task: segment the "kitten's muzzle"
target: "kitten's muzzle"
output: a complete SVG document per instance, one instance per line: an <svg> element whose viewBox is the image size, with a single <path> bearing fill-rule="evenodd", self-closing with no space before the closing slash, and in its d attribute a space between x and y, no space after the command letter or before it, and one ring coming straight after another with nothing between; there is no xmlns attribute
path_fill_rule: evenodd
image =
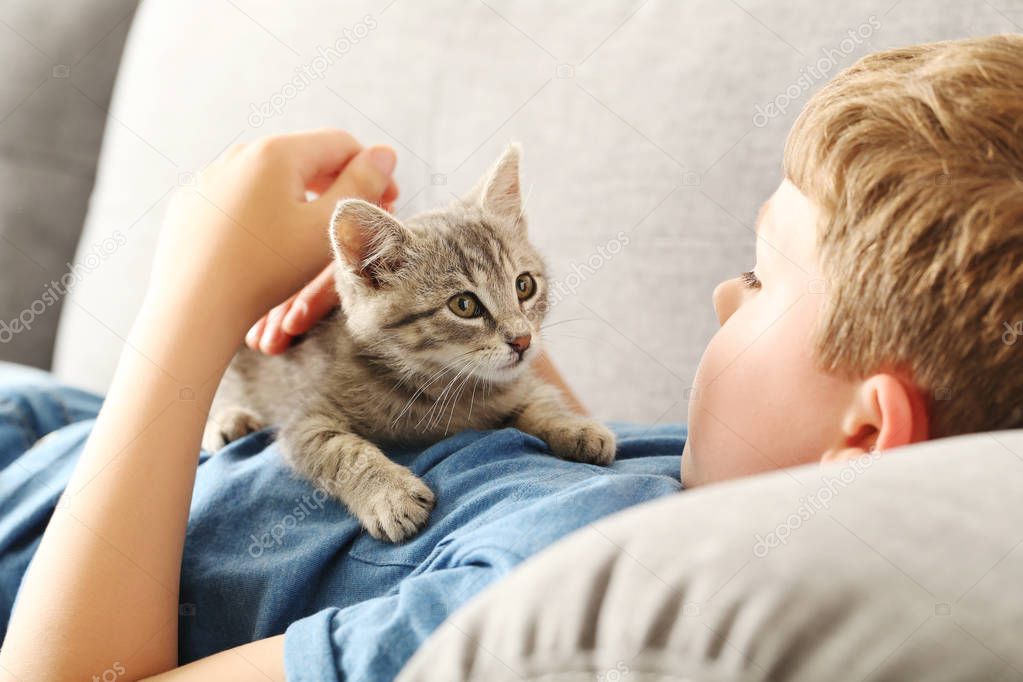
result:
<svg viewBox="0 0 1023 682"><path fill-rule="evenodd" d="M521 360L525 351L529 348L531 341L531 334L524 334L526 335L518 336L506 342L512 350L518 355L519 360Z"/></svg>

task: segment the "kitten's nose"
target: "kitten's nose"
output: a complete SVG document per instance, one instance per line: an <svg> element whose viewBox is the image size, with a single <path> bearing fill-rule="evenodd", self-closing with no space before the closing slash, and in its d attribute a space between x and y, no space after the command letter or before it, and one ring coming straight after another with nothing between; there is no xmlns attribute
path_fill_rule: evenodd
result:
<svg viewBox="0 0 1023 682"><path fill-rule="evenodd" d="M521 357L525 350L529 347L531 340L531 335L527 334L513 338L506 343Z"/></svg>

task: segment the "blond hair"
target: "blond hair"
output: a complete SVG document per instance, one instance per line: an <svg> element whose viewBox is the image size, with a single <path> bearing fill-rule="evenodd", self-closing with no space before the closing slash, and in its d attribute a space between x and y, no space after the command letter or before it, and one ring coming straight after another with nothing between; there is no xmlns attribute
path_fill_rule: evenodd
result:
<svg viewBox="0 0 1023 682"><path fill-rule="evenodd" d="M817 245L830 296L816 338L817 360L826 371L858 379L882 370L904 373L927 393L932 437L1023 426L1023 335L1023 282L1023 35L1004 35L892 49L865 57L831 81L809 101L790 133L784 155L785 174L821 211Z"/></svg>

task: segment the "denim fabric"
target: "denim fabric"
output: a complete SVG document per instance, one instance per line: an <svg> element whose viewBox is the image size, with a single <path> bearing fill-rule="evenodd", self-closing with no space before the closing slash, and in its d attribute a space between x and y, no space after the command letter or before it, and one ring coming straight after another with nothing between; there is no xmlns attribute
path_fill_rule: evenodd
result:
<svg viewBox="0 0 1023 682"><path fill-rule="evenodd" d="M179 617L180 661L184 663L240 644L285 632L285 663L290 680L385 680L393 678L419 645L454 610L530 556L575 529L623 508L680 490L679 472L685 427L618 425L618 460L610 469L561 461L549 455L543 441L513 429L460 433L425 449L393 449L388 454L420 475L436 493L437 503L427 528L400 546L379 542L365 533L343 507L288 471L268 431L242 438L215 455L201 454L183 557ZM4 632L20 581L96 416L101 398L60 385L44 373L0 364L0 617Z"/></svg>

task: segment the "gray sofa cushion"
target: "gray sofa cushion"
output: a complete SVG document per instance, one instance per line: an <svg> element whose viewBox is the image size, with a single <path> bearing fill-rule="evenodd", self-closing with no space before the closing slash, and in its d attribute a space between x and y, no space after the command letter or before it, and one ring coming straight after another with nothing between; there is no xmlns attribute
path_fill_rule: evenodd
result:
<svg viewBox="0 0 1023 682"><path fill-rule="evenodd" d="M1023 678L1023 651L1018 645L1023 626L1023 603L1016 588L1023 571L1023 430L948 439L893 452L845 466L807 467L690 491L632 509L581 530L534 558L451 617L422 647L398 678L402 681L583 680L819 681L1004 680Z"/></svg>
<svg viewBox="0 0 1023 682"><path fill-rule="evenodd" d="M7 0L0 9L0 61L3 65L3 77L0 81L0 359L49 368L63 294L50 283L67 274L82 229L113 83L136 0L75 0L54 5L33 0Z"/></svg>

